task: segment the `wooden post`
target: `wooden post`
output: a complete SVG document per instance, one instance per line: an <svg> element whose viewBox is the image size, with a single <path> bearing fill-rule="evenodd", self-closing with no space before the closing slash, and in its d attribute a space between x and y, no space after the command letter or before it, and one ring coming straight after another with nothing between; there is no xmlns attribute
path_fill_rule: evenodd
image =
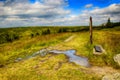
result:
<svg viewBox="0 0 120 80"><path fill-rule="evenodd" d="M92 35L93 35L92 30L92 17L90 15L90 44L93 44L93 40Z"/></svg>

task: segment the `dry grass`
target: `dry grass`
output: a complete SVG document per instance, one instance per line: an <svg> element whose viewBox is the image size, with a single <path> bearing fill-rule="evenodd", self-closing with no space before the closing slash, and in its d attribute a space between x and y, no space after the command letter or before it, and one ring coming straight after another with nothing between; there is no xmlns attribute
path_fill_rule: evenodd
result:
<svg viewBox="0 0 120 80"><path fill-rule="evenodd" d="M14 59L14 57L22 57L26 55L28 55L41 49L42 48L55 49L60 50L64 50L73 49L77 50L77 55L88 57L89 61L90 62L92 66L107 66L111 67L118 68L117 64L113 61L113 56L120 53L120 32L115 30L115 31L110 32L109 29L107 30L100 30L102 31L95 30L94 33L94 44L92 45L89 44L89 32L69 33L63 34L54 34L43 36L38 36L31 39L32 38L27 38L27 42L25 39L21 39L20 41L16 41L12 43L7 43L0 46L1 55L0 56L2 56L3 60L6 59ZM62 54L58 55L48 54L44 57L42 57L38 56L27 60L16 63L11 63L2 68L0 68L0 80L101 80L99 79L103 76L97 76L100 74L96 74L90 71L91 68L85 68L73 63L68 62L68 58L64 55ZM105 50L106 50L107 54L105 55L106 54L99 56L93 55L93 46L97 44L102 45ZM67 42L64 42L64 40L70 36L72 35L75 36L73 39Z"/></svg>
<svg viewBox="0 0 120 80"><path fill-rule="evenodd" d="M80 70L81 68L81 67L72 63L69 63L68 60L65 55L61 54L60 55L56 55L48 54L48 55L44 57L40 57L40 56L30 59L26 61L18 62L20 63L9 64L8 66L1 69L0 70L0 80L91 80L96 79L98 80L98 78L96 78L92 75L89 75L84 73Z"/></svg>

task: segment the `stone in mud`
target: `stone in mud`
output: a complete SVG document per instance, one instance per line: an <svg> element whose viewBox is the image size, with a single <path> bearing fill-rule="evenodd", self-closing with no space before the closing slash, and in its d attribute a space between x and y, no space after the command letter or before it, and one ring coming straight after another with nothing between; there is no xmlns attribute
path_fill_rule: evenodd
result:
<svg viewBox="0 0 120 80"><path fill-rule="evenodd" d="M113 57L113 58L115 62L119 64L120 67L120 54L118 54Z"/></svg>
<svg viewBox="0 0 120 80"><path fill-rule="evenodd" d="M40 55L43 56L47 55L48 51L47 49L43 49L39 51Z"/></svg>
<svg viewBox="0 0 120 80"><path fill-rule="evenodd" d="M104 80L120 80L120 73L116 73L114 74L106 75L101 79Z"/></svg>

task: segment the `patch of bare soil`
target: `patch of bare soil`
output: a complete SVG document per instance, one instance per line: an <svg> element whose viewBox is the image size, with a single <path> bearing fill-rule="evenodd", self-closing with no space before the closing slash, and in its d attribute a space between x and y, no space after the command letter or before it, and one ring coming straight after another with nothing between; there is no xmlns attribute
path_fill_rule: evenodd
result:
<svg viewBox="0 0 120 80"><path fill-rule="evenodd" d="M64 41L64 42L68 42L74 38L76 36L73 35L71 36Z"/></svg>
<svg viewBox="0 0 120 80"><path fill-rule="evenodd" d="M97 66L93 66L87 69L87 73L92 73L100 77L101 77L107 74L120 73L120 70L117 70L111 67L105 66L101 67Z"/></svg>

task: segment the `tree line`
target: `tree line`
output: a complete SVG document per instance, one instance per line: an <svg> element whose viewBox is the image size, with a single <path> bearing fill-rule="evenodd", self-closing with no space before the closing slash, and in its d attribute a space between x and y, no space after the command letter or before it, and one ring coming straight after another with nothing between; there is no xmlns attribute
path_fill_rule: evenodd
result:
<svg viewBox="0 0 120 80"><path fill-rule="evenodd" d="M111 22L111 19L109 17L106 24L102 24L102 27L105 28L112 28L118 26L120 26L120 21L118 22Z"/></svg>

